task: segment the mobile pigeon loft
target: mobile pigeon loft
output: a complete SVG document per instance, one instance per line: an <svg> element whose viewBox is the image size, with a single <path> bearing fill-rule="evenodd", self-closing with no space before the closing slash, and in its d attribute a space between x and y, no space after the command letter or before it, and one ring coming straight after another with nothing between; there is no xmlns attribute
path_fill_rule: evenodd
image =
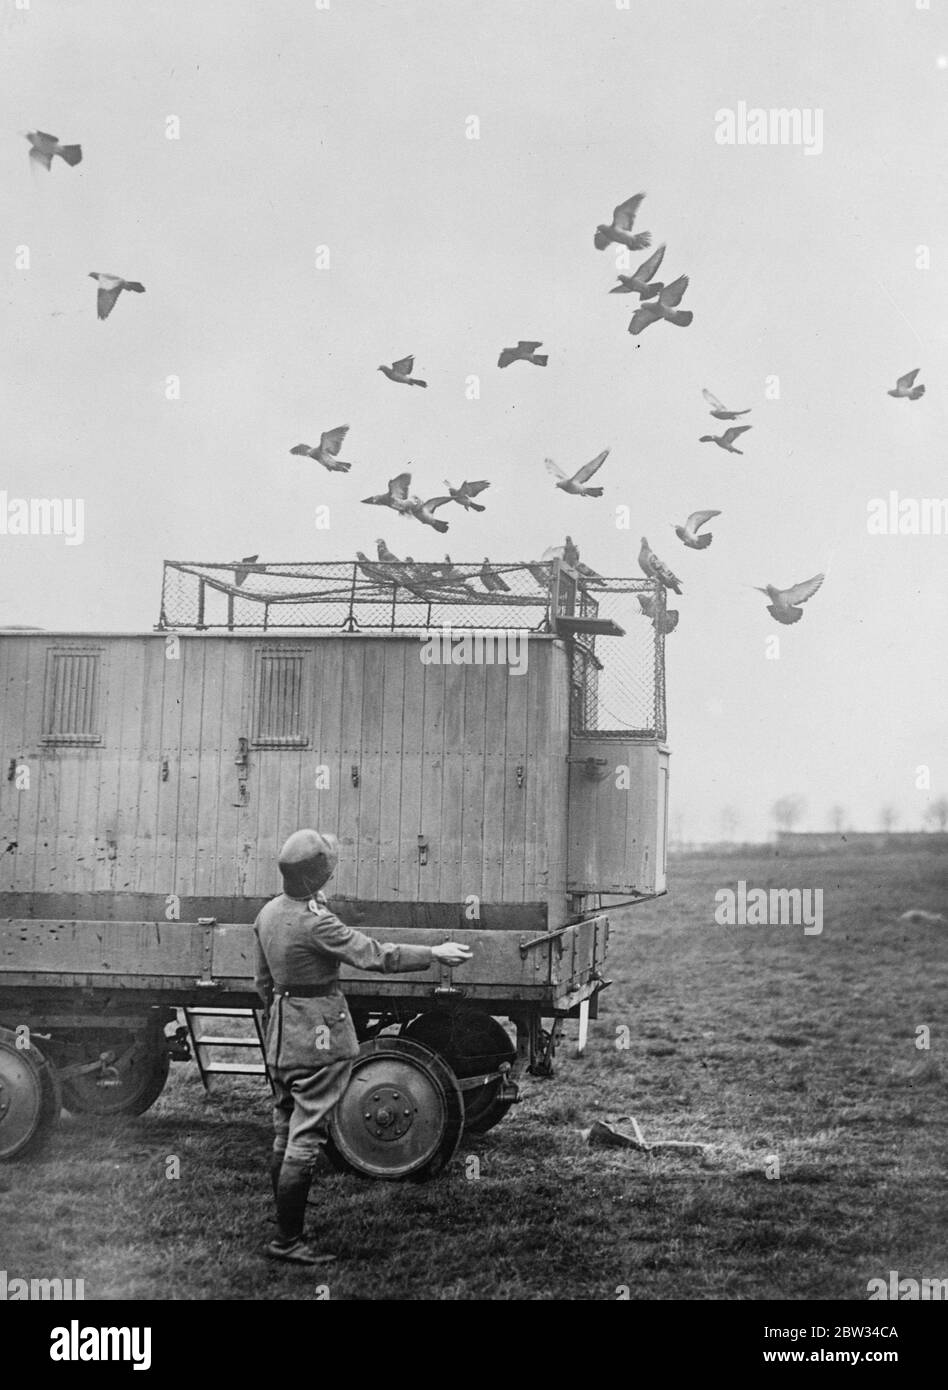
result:
<svg viewBox="0 0 948 1390"><path fill-rule="evenodd" d="M665 734L663 589L649 580L600 578L565 565L358 562L238 565L166 562L158 628L139 634L0 632L3 737L9 773L0 786L0 1158L26 1152L44 1138L61 1105L94 1113L141 1112L161 1091L170 1057L191 1055L176 1010L254 1009L251 923L262 904L279 889L276 853L289 832L305 824L333 831L340 840L340 865L329 889L334 910L359 929L393 941L466 940L475 954L463 967L398 977L343 973L364 1051L356 1066L372 1086L411 1072L424 1122L395 1137L336 1118L333 1139L338 1161L382 1178L437 1171L454 1150L463 1127L486 1129L510 1108L521 1067L548 1073L561 1018L596 1016L610 926L604 908L664 893L668 774ZM25 1026L32 1045L17 1047L16 1030Z"/></svg>

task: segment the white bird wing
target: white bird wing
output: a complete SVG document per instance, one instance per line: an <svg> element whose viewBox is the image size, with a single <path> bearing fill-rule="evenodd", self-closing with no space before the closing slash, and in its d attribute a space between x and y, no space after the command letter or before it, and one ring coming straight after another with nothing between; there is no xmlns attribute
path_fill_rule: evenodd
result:
<svg viewBox="0 0 948 1390"><path fill-rule="evenodd" d="M563 470L552 460L547 457L545 464L547 471L558 480L565 481L567 476Z"/></svg>
<svg viewBox="0 0 948 1390"><path fill-rule="evenodd" d="M389 495L394 499L401 501L407 501L411 480L411 474L405 471L389 481L388 488Z"/></svg>
<svg viewBox="0 0 948 1390"><path fill-rule="evenodd" d="M564 546L555 546L553 547L548 547L541 557L541 562L549 562L556 558L562 559L564 552Z"/></svg>
<svg viewBox="0 0 948 1390"><path fill-rule="evenodd" d="M584 483L597 472L609 455L610 449L606 448L597 457L579 469L572 479L572 481L580 484Z"/></svg>
<svg viewBox="0 0 948 1390"><path fill-rule="evenodd" d="M898 378L897 383L898 388L906 389L911 387L921 368L918 368Z"/></svg>
<svg viewBox="0 0 948 1390"><path fill-rule="evenodd" d="M659 296L661 304L665 307L672 307L679 304L689 283L689 276L682 276L665 287Z"/></svg>
<svg viewBox="0 0 948 1390"><path fill-rule="evenodd" d="M412 355L391 363L391 370L396 373L402 375L407 375L412 372L414 363L414 357Z"/></svg>
<svg viewBox="0 0 948 1390"><path fill-rule="evenodd" d="M707 388L702 388L702 394L707 403L714 409L724 411L727 409L719 399L711 392Z"/></svg>
<svg viewBox="0 0 948 1390"><path fill-rule="evenodd" d="M697 532L704 525L713 518L721 514L720 510L703 510L692 513L687 519L685 529L690 532Z"/></svg>
<svg viewBox="0 0 948 1390"><path fill-rule="evenodd" d="M320 450L333 457L337 456L348 431L349 427L345 425L322 433L320 441Z"/></svg>
<svg viewBox="0 0 948 1390"><path fill-rule="evenodd" d="M647 282L652 279L662 262L666 247L663 243L652 255L636 269L632 277L641 282Z"/></svg>
<svg viewBox="0 0 948 1390"><path fill-rule="evenodd" d="M613 214L613 226L621 230L630 231L634 223L638 208L646 195L642 192L635 195L626 200L615 208Z"/></svg>
<svg viewBox="0 0 948 1390"><path fill-rule="evenodd" d="M812 578L797 585L781 593L782 600L790 605L797 605L806 601L818 591L824 581L825 576L821 573Z"/></svg>

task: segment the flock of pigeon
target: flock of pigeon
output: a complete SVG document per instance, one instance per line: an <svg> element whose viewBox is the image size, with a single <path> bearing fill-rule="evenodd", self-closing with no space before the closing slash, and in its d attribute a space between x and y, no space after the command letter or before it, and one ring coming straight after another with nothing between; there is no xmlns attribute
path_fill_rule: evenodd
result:
<svg viewBox="0 0 948 1390"><path fill-rule="evenodd" d="M627 328L635 336L659 319L681 328L692 324L693 313L679 307L690 280L685 274L668 284L654 279L663 262L667 245L662 244L629 275L620 275L610 294L639 294L639 303ZM411 491L411 474L406 471L389 480L386 491L363 499L365 504L385 507L445 534L450 524L435 513L452 503L468 511L485 512L485 505L473 500L491 485L487 480L463 481L459 488L445 480L446 493L424 500ZM468 580L446 556L444 564L424 564L409 557L403 562L378 539L378 560L390 568L381 571L362 551L356 551L361 570L374 580L391 584L393 565L398 583L425 593L432 587L460 588L474 596ZM615 207L610 223L597 225L593 240L598 251L615 244L635 253L651 247L651 232L632 230L645 193L639 192ZM801 605L814 595L825 580L822 573L782 591L771 584L757 589L769 597L768 611L780 624L794 624L804 615ZM604 488L590 483L610 454L608 448L569 475L550 458L544 462L558 489L570 496L600 498ZM342 425L323 432L317 445L296 444L289 453L312 459L331 472L349 472L353 464L338 457L350 427ZM751 410L730 410L706 387L702 392L713 418L729 425L721 434L703 434L698 441L713 443L726 452L744 456L734 442L753 427L731 423ZM36 130L27 134L30 160L50 172L54 156L73 168L82 161L81 145L63 145L56 136ZM145 293L142 283L99 272L89 272L97 282L97 318L106 320L122 292ZM688 549L703 550L711 544L712 534L701 529L721 512L709 509L694 511L674 532ZM682 583L642 536L638 562L644 574L679 595ZM521 340L500 352L497 365L502 370L521 360L543 368L549 363L540 341ZM413 354L378 367L388 380L400 385L427 388L427 382L414 376ZM680 617L677 609L662 611L654 595L639 595L641 609L663 633L674 631ZM564 546L546 551L544 562L557 555L588 581L601 578L580 560L578 549L568 535ZM926 386L914 384L920 368L899 377L889 396L916 401L924 394ZM479 576L487 593L509 592L509 587L486 558ZM256 554L235 563L235 583L242 586L259 558ZM529 566L542 587L546 587L546 572L537 566Z"/></svg>

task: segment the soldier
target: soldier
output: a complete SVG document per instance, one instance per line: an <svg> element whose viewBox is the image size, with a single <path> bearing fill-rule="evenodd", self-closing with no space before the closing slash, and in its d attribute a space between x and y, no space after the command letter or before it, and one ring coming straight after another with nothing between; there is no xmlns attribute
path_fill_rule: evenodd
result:
<svg viewBox="0 0 948 1390"><path fill-rule="evenodd" d="M436 963L458 966L471 958L470 948L450 941L435 947L383 944L347 926L330 911L321 889L335 870L339 851L335 837L304 828L289 836L278 858L285 891L265 905L255 922L256 953L255 984L264 1004L266 1027L266 1061L274 1089L274 1136L271 1176L277 1212L278 1237L266 1247L270 1257L308 1266L336 1258L316 1251L303 1238L305 1210L314 1167L327 1136L330 1113L346 1090L353 1062L359 1051L355 1030L337 976L340 961L361 970L395 973L424 970Z"/></svg>

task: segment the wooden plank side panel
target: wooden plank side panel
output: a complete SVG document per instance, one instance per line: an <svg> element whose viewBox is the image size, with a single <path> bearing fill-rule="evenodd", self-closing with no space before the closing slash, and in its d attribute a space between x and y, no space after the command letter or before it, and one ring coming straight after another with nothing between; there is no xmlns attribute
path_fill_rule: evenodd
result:
<svg viewBox="0 0 948 1390"><path fill-rule="evenodd" d="M36 668L42 669L36 654L39 646L35 641L19 638L0 639L3 675L3 755L29 772L29 785L18 789L8 776L9 763L3 770L0 804L3 808L2 833L0 840L0 883L9 888L28 888L32 886L33 854L38 816L38 799L36 783L40 772L38 747L39 719L36 708L42 697L42 688L37 686Z"/></svg>
<svg viewBox="0 0 948 1390"><path fill-rule="evenodd" d="M403 836L414 839L417 834L410 825L403 829L402 782L405 757L405 725L407 717L407 668L420 666L417 643L385 643L385 668L380 743L378 853L375 897L386 902L399 898L400 849Z"/></svg>
<svg viewBox="0 0 948 1390"><path fill-rule="evenodd" d="M161 743L163 665L169 660L165 652L172 650L163 637L157 636L153 639L143 639L142 646L139 770L136 802L130 809L132 843L128 869L129 889L136 892L151 891L157 846L156 840L159 786L161 781L162 754Z"/></svg>
<svg viewBox="0 0 948 1390"><path fill-rule="evenodd" d="M507 685L506 720L504 732L505 782L504 793L504 825L502 901L518 902L530 897L527 878L528 792L531 769L528 764L529 705L531 697L529 671L538 659L534 644L528 642L528 673L510 679ZM522 769L522 777L518 786L518 768Z"/></svg>
<svg viewBox="0 0 948 1390"><path fill-rule="evenodd" d="M445 756L446 686L446 666L437 664L423 667L423 750L420 774L421 798L417 833L427 839L427 863L422 864L417 842L407 848L405 870L409 872L411 856L414 856L417 899L435 901L440 899L441 866L444 850L442 827L445 791L444 772Z"/></svg>
<svg viewBox="0 0 948 1390"><path fill-rule="evenodd" d="M225 733L223 726L225 691L229 683L242 675L240 659L245 645L213 638L206 641L203 680L203 713L199 742L193 756L197 768L196 839L194 850L194 893L213 893L217 875L216 866L224 848L220 839L221 807L224 802L234 803L235 795L227 796L223 778L229 776L236 781L233 759L236 754L236 741L231 742L230 730ZM230 766L224 761L225 749L230 752Z"/></svg>
<svg viewBox="0 0 948 1390"><path fill-rule="evenodd" d="M443 705L443 731L441 813L440 823L423 826L430 843L428 874L423 871L421 877L422 897L437 900L459 900L463 895L461 877L465 724L464 692L466 667L443 664L441 668L444 676Z"/></svg>
<svg viewBox="0 0 948 1390"><path fill-rule="evenodd" d="M343 692L343 643L337 639L318 643L315 650L313 676L314 701L313 714L313 770L311 780L305 779L301 794L300 825L339 834L342 775L342 754L341 731Z"/></svg>
<svg viewBox="0 0 948 1390"><path fill-rule="evenodd" d="M398 646L385 642L366 643L364 658L360 742L358 802L359 830L358 851L356 863L355 896L361 898L375 898L379 896L379 866L383 748L382 733L383 712L387 695L386 684L391 686L393 696L400 699L400 695L389 675L389 662L398 654Z"/></svg>
<svg viewBox="0 0 948 1390"><path fill-rule="evenodd" d="M470 897L483 898L485 834L494 834L493 827L485 828L484 809L484 783L488 735L486 717L488 679L506 680L506 668L481 664L470 664L461 668L464 673L464 729L460 872L458 898L464 902Z"/></svg>
<svg viewBox="0 0 948 1390"><path fill-rule="evenodd" d="M205 674L209 644L205 641L185 641L181 647L181 663L183 670L183 680L177 809L175 830L176 848L176 870L172 892L179 894L194 894L197 890L197 874L201 764L200 757L205 716Z"/></svg>
<svg viewBox="0 0 948 1390"><path fill-rule="evenodd" d="M248 881L248 861L252 851L252 842L243 834L242 809L238 804L236 758L239 738L245 734L243 715L245 689L252 671L252 648L250 643L228 643L226 638L215 639L215 659L221 682L218 729L215 739L216 748L208 749L207 778L216 793L216 828L214 840L215 850L213 863L205 868L204 876L211 883L213 892L224 894L244 892Z"/></svg>
<svg viewBox="0 0 948 1390"><path fill-rule="evenodd" d="M156 677L160 682L161 709L158 736L160 759L168 758L168 780L159 778L156 789L154 848L150 871L145 874L152 892L167 896L176 893L177 867L177 835L178 811L182 784L186 776L183 748L185 690L186 686L187 648L198 644L181 640L177 648L171 647L178 655L166 656Z"/></svg>
<svg viewBox="0 0 948 1390"><path fill-rule="evenodd" d="M431 668L423 665L420 658L420 645L406 648L403 671L402 756L398 770L400 786L400 808L395 869L396 897L409 902L420 898L420 869L417 838L421 832L427 721L430 714L429 699L440 701L430 683Z"/></svg>
<svg viewBox="0 0 948 1390"><path fill-rule="evenodd" d="M560 643L547 645L548 678L546 682L546 719L544 761L546 772L546 789L541 818L543 840L547 847L547 897L553 922L563 920L566 908L567 846L569 751L569 657L564 647Z"/></svg>
<svg viewBox="0 0 948 1390"><path fill-rule="evenodd" d="M339 893L356 896L357 868L360 851L360 788L353 785L351 768L356 767L361 782L362 746L362 714L366 642L343 643L341 650L342 672L340 737L340 783L337 833L340 843L340 863L334 882Z"/></svg>
<svg viewBox="0 0 948 1390"><path fill-rule="evenodd" d="M485 734L483 814L484 826L481 894L484 901L502 899L505 852L506 789L508 777L514 775L508 765L506 724L509 688L512 682L523 680L522 676L513 675L508 667L487 668L485 711Z"/></svg>

